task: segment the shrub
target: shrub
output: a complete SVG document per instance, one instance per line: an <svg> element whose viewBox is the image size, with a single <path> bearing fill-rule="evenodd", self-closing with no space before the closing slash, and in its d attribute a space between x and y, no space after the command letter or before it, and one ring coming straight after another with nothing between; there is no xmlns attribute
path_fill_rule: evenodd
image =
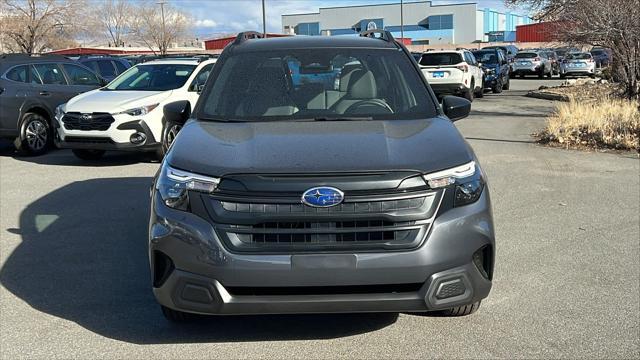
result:
<svg viewBox="0 0 640 360"><path fill-rule="evenodd" d="M572 98L569 102L558 103L556 110L547 120L546 127L541 134L541 140L547 142L555 142L571 146L586 146L598 148L608 148L640 151L640 111L637 102L626 100L610 98L602 98L591 102L579 101Z"/></svg>

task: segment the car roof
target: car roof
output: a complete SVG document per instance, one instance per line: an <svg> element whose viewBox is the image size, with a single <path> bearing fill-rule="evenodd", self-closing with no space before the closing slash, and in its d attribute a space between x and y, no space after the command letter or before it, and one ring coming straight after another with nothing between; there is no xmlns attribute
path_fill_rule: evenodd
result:
<svg viewBox="0 0 640 360"><path fill-rule="evenodd" d="M398 48L395 43L376 38L372 38L356 36L289 36L285 37L258 39L249 39L244 41L237 45L233 45L233 51L245 52L254 51L264 51L280 49L328 48L379 48L383 49L388 48Z"/></svg>
<svg viewBox="0 0 640 360"><path fill-rule="evenodd" d="M430 54L447 53L453 53L462 54L462 52L467 51L469 50L434 50L426 53L424 54Z"/></svg>
<svg viewBox="0 0 640 360"><path fill-rule="evenodd" d="M193 65L197 65L201 62L197 59L193 58L163 58L165 59L160 59L152 60L142 63L138 64L138 65L142 65L167 64L178 64Z"/></svg>
<svg viewBox="0 0 640 360"><path fill-rule="evenodd" d="M0 56L0 70L3 70L13 66L18 65L26 64L50 62L63 63L68 63L77 64L77 62L64 56L56 55L31 56L24 54L4 54Z"/></svg>

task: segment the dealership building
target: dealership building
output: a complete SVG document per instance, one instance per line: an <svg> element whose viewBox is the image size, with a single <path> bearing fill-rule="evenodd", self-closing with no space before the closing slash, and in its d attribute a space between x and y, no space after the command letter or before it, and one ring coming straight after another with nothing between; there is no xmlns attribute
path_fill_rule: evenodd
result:
<svg viewBox="0 0 640 360"><path fill-rule="evenodd" d="M413 45L462 44L477 41L515 41L516 26L534 22L530 17L506 11L502 12L487 8L479 8L478 3L435 5L430 1L418 1L416 2L406 2L402 5L403 21L401 22L401 3L320 8L317 13L293 14L282 15L283 33L301 35L354 35L369 29L384 29L389 31L396 37L400 37L402 28L405 39L410 39Z"/></svg>

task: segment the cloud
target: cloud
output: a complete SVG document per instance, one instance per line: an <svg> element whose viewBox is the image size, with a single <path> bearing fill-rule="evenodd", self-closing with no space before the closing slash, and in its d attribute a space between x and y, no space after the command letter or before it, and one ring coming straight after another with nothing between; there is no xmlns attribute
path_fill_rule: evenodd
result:
<svg viewBox="0 0 640 360"><path fill-rule="evenodd" d="M213 20L209 19L203 19L201 20L196 20L194 24L197 28L198 27L215 28L219 26L217 22Z"/></svg>

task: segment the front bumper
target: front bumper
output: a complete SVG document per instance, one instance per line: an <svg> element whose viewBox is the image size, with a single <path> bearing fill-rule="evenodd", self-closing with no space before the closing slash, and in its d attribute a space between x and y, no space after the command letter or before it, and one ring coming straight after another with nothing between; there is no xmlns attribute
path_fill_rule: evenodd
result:
<svg viewBox="0 0 640 360"><path fill-rule="evenodd" d="M114 150L123 151L154 151L161 145L154 136L152 131L144 120L133 120L111 125L110 129L106 131L90 131L74 130L70 131L61 126L60 121L54 121L55 131L54 142L57 148L70 149ZM144 137L144 141L135 143L131 141L132 134L142 134Z"/></svg>
<svg viewBox="0 0 640 360"><path fill-rule="evenodd" d="M160 304L181 311L206 314L239 314L412 311L417 312L444 309L476 302L488 296L491 286L494 252L494 236L488 188L475 204L448 210L437 216L429 235L416 250L360 253L355 252L286 254L246 254L230 252L224 245L210 222L195 215L166 207L154 191L150 222L149 252L154 294ZM479 251L486 255L485 272L472 260Z"/></svg>

